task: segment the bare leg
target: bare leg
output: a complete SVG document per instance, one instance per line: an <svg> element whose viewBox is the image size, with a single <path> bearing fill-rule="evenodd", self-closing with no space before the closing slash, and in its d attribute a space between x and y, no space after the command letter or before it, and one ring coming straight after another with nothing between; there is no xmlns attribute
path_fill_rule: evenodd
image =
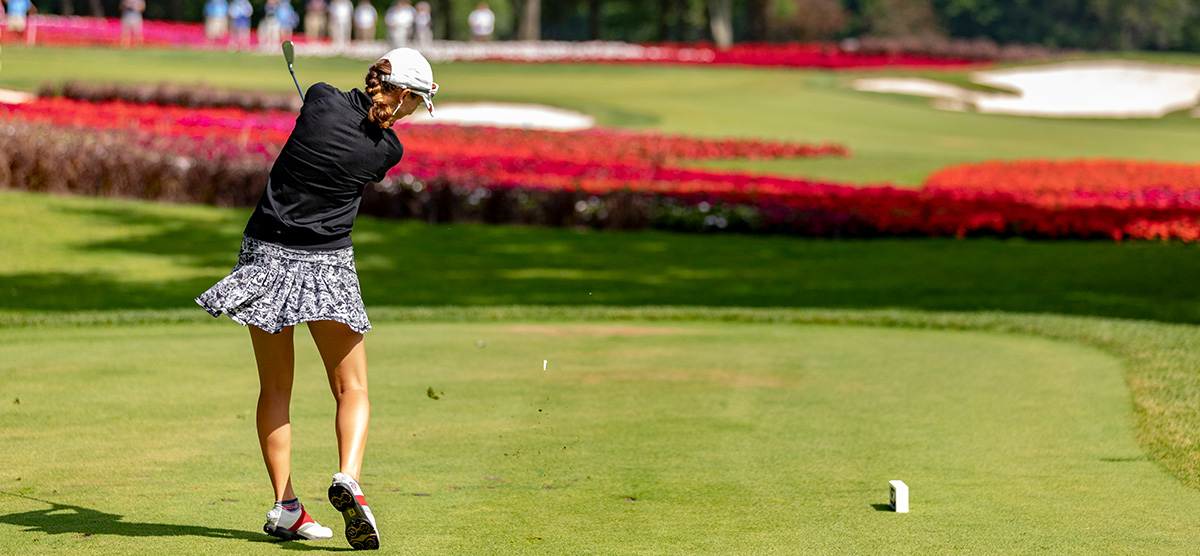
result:
<svg viewBox="0 0 1200 556"><path fill-rule="evenodd" d="M289 412L294 372L294 354L293 327L286 327L278 334L272 335L250 324L249 328L260 378L260 394L258 399L256 424L261 448L277 501L296 499L292 486L290 475L290 457L291 437Z"/></svg>
<svg viewBox="0 0 1200 556"><path fill-rule="evenodd" d="M337 403L336 426L340 471L358 480L364 456L370 409L368 399L366 362L363 335L355 331L345 324L334 321L312 321L307 324L325 365L331 389Z"/></svg>

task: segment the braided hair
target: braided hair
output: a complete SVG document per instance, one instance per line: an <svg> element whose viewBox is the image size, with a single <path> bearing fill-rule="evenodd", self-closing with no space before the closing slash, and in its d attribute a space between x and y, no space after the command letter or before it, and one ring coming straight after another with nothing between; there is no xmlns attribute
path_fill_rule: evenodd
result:
<svg viewBox="0 0 1200 556"><path fill-rule="evenodd" d="M390 75L392 70L391 63L385 59L374 63L369 69L365 77L366 94L372 98L373 104L369 111L369 119L380 127L386 129L393 125L392 116L393 108L389 106L387 95L399 90L398 86L383 80L384 76Z"/></svg>

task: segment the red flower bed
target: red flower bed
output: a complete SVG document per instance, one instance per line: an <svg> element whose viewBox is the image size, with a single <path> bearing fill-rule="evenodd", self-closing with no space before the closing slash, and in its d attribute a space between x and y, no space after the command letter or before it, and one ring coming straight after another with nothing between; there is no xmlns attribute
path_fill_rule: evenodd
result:
<svg viewBox="0 0 1200 556"><path fill-rule="evenodd" d="M924 189L959 195L977 195L981 193L1012 196L1024 202L1047 207L1107 207L1121 209L1149 207L1163 209L1200 209L1200 165L1143 161L1092 159L1088 160L1054 161L1046 160L996 161L952 166L936 172L927 179Z"/></svg>
<svg viewBox="0 0 1200 556"><path fill-rule="evenodd" d="M996 161L952 166L934 173L927 179L924 189L927 193L945 195L956 199L988 197L1062 213L1085 212L1092 214L1111 213L1127 215L1125 223L1119 226L1110 223L1114 237L1161 238L1177 238L1193 241L1200 232L1197 222L1200 215L1200 165L1146 161L1092 159L1061 161L1040 160Z"/></svg>
<svg viewBox="0 0 1200 556"><path fill-rule="evenodd" d="M121 23L119 18L102 18L78 16L35 15L29 18L29 25L37 45L76 47L119 46L121 34ZM147 46L194 49L227 48L231 41L227 38L215 42L207 41L202 23L179 22L155 20L145 20L143 24L143 44ZM3 42L26 42L28 37L5 32L0 37ZM251 29L252 42L257 44L256 31ZM295 36L292 40L298 43L304 42L303 36Z"/></svg>
<svg viewBox="0 0 1200 556"><path fill-rule="evenodd" d="M604 129L575 132L555 132L531 130L453 126L400 125L396 129L407 149L446 156L511 157L578 161L582 163L671 164L681 160L742 159L782 159L850 155L844 146L833 144L818 145L737 139L705 139Z"/></svg>
<svg viewBox="0 0 1200 556"><path fill-rule="evenodd" d="M102 18L75 16L50 16L36 15L30 17L27 26L38 44L45 45L74 47L97 46L114 46L119 44L121 33L121 23L119 18ZM195 45L203 45L205 41L203 27L197 24L160 21L146 21L143 26L144 45L154 46L181 47ZM28 38L18 36L14 33L4 33L2 39L6 42L23 42Z"/></svg>
<svg viewBox="0 0 1200 556"><path fill-rule="evenodd" d="M1200 203L1200 165L1194 164L1125 160L1090 159L1065 161L1041 160L997 161L951 166L932 174L926 181L925 189L980 192L1004 192L1029 198L1086 200L1101 197L1118 202L1148 203L1169 202Z"/></svg>
<svg viewBox="0 0 1200 556"><path fill-rule="evenodd" d="M1200 240L1200 180L1193 166L1097 161L1058 163L994 163L953 167L934 175L923 190L850 186L736 172L686 169L674 166L680 160L714 157L768 157L844 154L840 148L746 141L714 141L603 130L569 133L442 126L399 126L406 149L406 159L364 197L363 212L382 216L426 218L437 221L470 218L486 221L629 228L650 226L688 230L726 229L832 237L995 235L1043 238L1128 238ZM247 176L264 176L292 128L295 114L282 111L249 112L235 108L194 109L115 102L89 104L65 99L44 99L28 105L0 106L0 120L32 121L45 128L10 127L0 158L0 186L9 175L8 186L87 192L90 179L122 184L112 191L148 191L156 199L244 202L257 194L245 187ZM80 150L104 157L119 154L129 163L102 163L106 177L97 177ZM118 175L124 171L160 185L139 186ZM78 129L95 129L93 142ZM225 166L242 168L236 173L221 172Z"/></svg>
<svg viewBox="0 0 1200 556"><path fill-rule="evenodd" d="M140 104L117 101L92 103L63 98L40 98L30 103L11 105L0 104L0 118L51 124L61 126L72 126L102 129L133 129L153 131L157 133L197 138L212 137L223 137L268 144L284 142L294 126L295 114L283 111L263 111L251 112L238 108L189 108L151 104Z"/></svg>
<svg viewBox="0 0 1200 556"><path fill-rule="evenodd" d="M535 160L565 160L583 164L662 165L684 160L700 160L725 158L774 159L849 155L845 147L833 144L817 145L734 139L702 139L601 129L574 133L511 129L454 126L402 125L396 128L409 151L442 157L505 157ZM199 138L221 137L249 144L281 146L294 127L295 113L283 111L248 111L237 108L188 108L116 101L92 103L63 98L40 98L34 102L16 105L0 105L0 118L104 129L132 129L151 130L157 133Z"/></svg>

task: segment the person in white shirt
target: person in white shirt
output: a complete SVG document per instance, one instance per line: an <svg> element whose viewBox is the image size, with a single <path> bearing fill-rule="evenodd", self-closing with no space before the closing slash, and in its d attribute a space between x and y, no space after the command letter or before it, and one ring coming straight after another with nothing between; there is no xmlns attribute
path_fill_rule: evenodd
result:
<svg viewBox="0 0 1200 556"><path fill-rule="evenodd" d="M141 46L143 39L143 13L146 7L144 0L122 0L120 4L121 16L121 45L128 48L134 45Z"/></svg>
<svg viewBox="0 0 1200 556"><path fill-rule="evenodd" d="M328 6L325 0L308 0L305 6L304 28L307 39L313 41L318 39L326 33L327 12Z"/></svg>
<svg viewBox="0 0 1200 556"><path fill-rule="evenodd" d="M291 0L279 0L279 4L277 8L275 17L278 27L280 41L286 41L291 40L294 29L299 23L299 17L291 3Z"/></svg>
<svg viewBox="0 0 1200 556"><path fill-rule="evenodd" d="M259 21L257 37L260 50L269 51L279 48L280 39L279 24L276 13L278 8L278 0L267 0L264 9L263 18Z"/></svg>
<svg viewBox="0 0 1200 556"><path fill-rule="evenodd" d="M374 41L378 16L377 12L369 0L360 0L354 12L354 16L355 39L359 41Z"/></svg>
<svg viewBox="0 0 1200 556"><path fill-rule="evenodd" d="M329 36L333 44L337 46L343 46L349 43L354 7L350 0L334 0L329 4L328 27Z"/></svg>
<svg viewBox="0 0 1200 556"><path fill-rule="evenodd" d="M410 41L416 13L408 0L396 0L385 14L385 22L389 44L394 48L406 47Z"/></svg>
<svg viewBox="0 0 1200 556"><path fill-rule="evenodd" d="M414 20L414 41L418 47L431 45L433 40L433 33L431 7L427 1L421 1L416 4L416 12Z"/></svg>
<svg viewBox="0 0 1200 556"><path fill-rule="evenodd" d="M470 13L468 19L468 23L471 30L473 41L491 41L494 32L495 20L495 16L486 2L479 2L475 10Z"/></svg>

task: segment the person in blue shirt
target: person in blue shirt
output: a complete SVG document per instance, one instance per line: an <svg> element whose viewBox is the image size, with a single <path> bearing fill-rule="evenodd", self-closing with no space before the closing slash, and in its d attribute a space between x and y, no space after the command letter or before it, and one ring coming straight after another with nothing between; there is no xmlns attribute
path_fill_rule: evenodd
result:
<svg viewBox="0 0 1200 556"><path fill-rule="evenodd" d="M289 0L280 0L275 15L279 29L280 40L290 40L293 32L299 21L298 15Z"/></svg>
<svg viewBox="0 0 1200 556"><path fill-rule="evenodd" d="M7 29L11 32L19 34L25 34L27 29L27 16L33 13L36 13L36 9L32 4L30 0L8 0L7 5Z"/></svg>
<svg viewBox="0 0 1200 556"><path fill-rule="evenodd" d="M228 24L229 8L227 0L208 0L204 6L205 28L206 37L210 43L224 38L228 32Z"/></svg>
<svg viewBox="0 0 1200 556"><path fill-rule="evenodd" d="M233 41L236 48L240 49L244 47L248 47L250 42L250 35L251 17L253 13L253 8L248 0L233 0L230 4L228 10Z"/></svg>

